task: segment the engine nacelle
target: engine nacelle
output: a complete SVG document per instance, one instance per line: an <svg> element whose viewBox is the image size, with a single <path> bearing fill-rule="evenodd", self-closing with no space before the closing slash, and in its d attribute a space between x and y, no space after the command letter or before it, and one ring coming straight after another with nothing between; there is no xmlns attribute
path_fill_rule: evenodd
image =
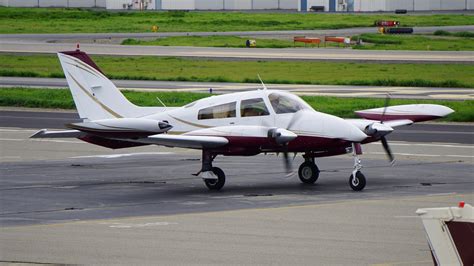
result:
<svg viewBox="0 0 474 266"><path fill-rule="evenodd" d="M377 137L381 137L386 135L392 132L393 130L393 128L385 124L378 122L374 122L373 124L367 125L364 131L364 133L368 135L368 136Z"/></svg>
<svg viewBox="0 0 474 266"><path fill-rule="evenodd" d="M150 119L138 118L118 118L116 119L108 119L89 121L90 122L75 123L67 125L70 128L97 135L121 138L140 137L163 133L165 133L173 127L165 121L159 121Z"/></svg>
<svg viewBox="0 0 474 266"><path fill-rule="evenodd" d="M277 143L280 145L286 144L296 138L297 136L296 134L288 130L281 128L271 128L268 132L268 137L271 138L275 139L276 143Z"/></svg>

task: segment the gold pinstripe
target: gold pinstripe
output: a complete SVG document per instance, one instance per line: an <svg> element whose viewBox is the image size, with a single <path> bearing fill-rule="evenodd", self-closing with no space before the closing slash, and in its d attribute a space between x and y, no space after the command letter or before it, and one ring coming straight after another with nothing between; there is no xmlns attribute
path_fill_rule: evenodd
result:
<svg viewBox="0 0 474 266"><path fill-rule="evenodd" d="M87 96L96 103L100 106L106 111L113 116L117 118L122 118L124 117L114 111L110 108L99 101L86 90L71 74L71 73L68 72L68 74L72 79Z"/></svg>
<svg viewBox="0 0 474 266"><path fill-rule="evenodd" d="M211 128L214 126L208 126L200 124L198 124L187 121L177 118L171 115L168 115L171 117L176 120L189 125L201 128Z"/></svg>

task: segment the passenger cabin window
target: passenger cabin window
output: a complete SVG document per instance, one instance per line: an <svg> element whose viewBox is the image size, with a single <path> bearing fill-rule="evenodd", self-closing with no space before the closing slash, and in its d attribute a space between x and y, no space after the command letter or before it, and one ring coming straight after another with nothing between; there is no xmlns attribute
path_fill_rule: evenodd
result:
<svg viewBox="0 0 474 266"><path fill-rule="evenodd" d="M294 99L284 95L276 93L270 93L269 98L270 102L276 114L293 113L294 113L301 110L308 109L310 109L302 102L298 101L299 98Z"/></svg>
<svg viewBox="0 0 474 266"><path fill-rule="evenodd" d="M242 100L241 105L241 117L263 116L269 115L269 112L262 98L254 98L256 99L252 99Z"/></svg>
<svg viewBox="0 0 474 266"><path fill-rule="evenodd" d="M229 103L201 109L198 114L198 118L199 120L210 119L216 119L227 118L236 117L236 102L231 102L233 103Z"/></svg>

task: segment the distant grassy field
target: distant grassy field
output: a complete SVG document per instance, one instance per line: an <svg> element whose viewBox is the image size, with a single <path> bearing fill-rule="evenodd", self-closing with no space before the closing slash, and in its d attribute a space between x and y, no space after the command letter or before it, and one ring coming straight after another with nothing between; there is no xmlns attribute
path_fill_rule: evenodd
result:
<svg viewBox="0 0 474 266"><path fill-rule="evenodd" d="M0 88L0 106L34 107L35 108L51 108L74 109L74 104L68 89L42 89L20 88ZM384 106L385 99L361 98L341 98L321 96L303 96L302 98L310 104L315 110L347 118L355 117L353 111ZM185 92L146 92L124 91L125 96L132 102L141 106L155 106L159 105L155 98L158 97L168 106L182 106L195 100L210 96L209 94ZM444 105L449 107L457 112L441 120L443 121L470 122L474 122L474 101L456 101L422 100L393 99L390 103L391 105L421 103L431 103Z"/></svg>
<svg viewBox="0 0 474 266"><path fill-rule="evenodd" d="M94 60L109 77L114 79L188 81L227 82L242 82L247 83L258 82L257 73L268 83L305 84L364 85L389 86L461 87L474 88L474 64L425 64L365 63L290 61L234 61L144 56L138 57L91 56ZM0 54L0 76L49 77L64 77L59 62L55 55L28 55Z"/></svg>
<svg viewBox="0 0 474 266"><path fill-rule="evenodd" d="M105 32L150 32L153 25L158 25L160 32L231 31L270 30L295 30L332 29L352 27L365 27L372 26L374 21L383 19L390 20L400 20L403 26L433 26L474 25L474 16L461 14L457 15L450 14L442 15L407 15L384 14L380 15L364 14L331 14L311 13L225 12L185 12L181 11L165 12L117 12L95 11L76 9L46 8L12 8L0 7L0 33L82 33Z"/></svg>
<svg viewBox="0 0 474 266"><path fill-rule="evenodd" d="M474 33L467 32L461 33L442 35L387 35L375 34L364 34L360 35L360 39L368 44L354 46L353 49L382 50L428 50L451 51L474 51L474 38L470 37L457 37L460 36L467 36L474 35ZM353 38L357 39L357 35ZM445 36L451 36L449 37L443 37Z"/></svg>

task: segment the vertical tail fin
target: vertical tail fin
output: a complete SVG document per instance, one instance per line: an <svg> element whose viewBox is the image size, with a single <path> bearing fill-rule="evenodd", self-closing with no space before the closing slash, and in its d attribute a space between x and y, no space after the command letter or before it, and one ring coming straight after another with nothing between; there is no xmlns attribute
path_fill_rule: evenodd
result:
<svg viewBox="0 0 474 266"><path fill-rule="evenodd" d="M57 53L64 72L78 112L81 118L89 120L93 120L115 118L128 118L145 116L157 112L160 108L139 107L129 102L117 88L103 73L87 54L81 51L77 50L75 51L63 52Z"/></svg>

